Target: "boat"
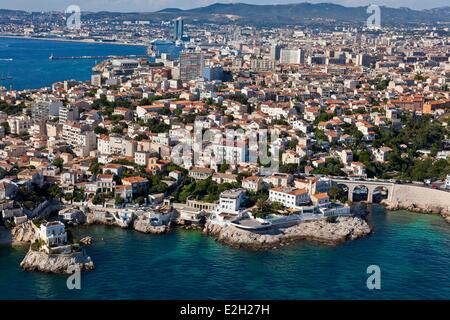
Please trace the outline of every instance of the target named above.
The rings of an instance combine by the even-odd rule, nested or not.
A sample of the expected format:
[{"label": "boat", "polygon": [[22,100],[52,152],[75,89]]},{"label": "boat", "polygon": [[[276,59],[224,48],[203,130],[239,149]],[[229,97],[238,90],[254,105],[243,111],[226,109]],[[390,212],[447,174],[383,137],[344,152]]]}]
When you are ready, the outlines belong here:
[{"label": "boat", "polygon": [[13,61],[13,58],[2,58],[4,59],[0,59],[0,61]]}]

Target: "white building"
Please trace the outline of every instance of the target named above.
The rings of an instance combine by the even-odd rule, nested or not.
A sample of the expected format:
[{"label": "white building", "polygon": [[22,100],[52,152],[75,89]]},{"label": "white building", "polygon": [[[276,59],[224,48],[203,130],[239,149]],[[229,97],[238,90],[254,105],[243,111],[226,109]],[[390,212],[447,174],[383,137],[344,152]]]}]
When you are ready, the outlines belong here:
[{"label": "white building", "polygon": [[31,125],[31,122],[28,116],[18,116],[14,117],[9,117],[7,122],[8,122],[11,132],[11,134],[13,134],[28,133],[30,129]]},{"label": "white building", "polygon": [[52,221],[54,222],[49,222],[41,224],[39,232],[40,239],[41,239],[45,242],[47,246],[56,246],[63,245],[67,243],[67,235],[64,224],[58,221]]},{"label": "white building", "polygon": [[245,190],[241,189],[236,189],[232,190],[228,190],[220,194],[219,206],[217,208],[218,213],[225,213],[229,214],[238,215],[241,211],[244,198],[245,194]]},{"label": "white building", "polygon": [[103,134],[97,141],[97,148],[100,154],[105,155],[109,155],[114,154],[121,155],[129,157],[134,157],[136,149],[136,142],[127,137],[123,137],[118,135],[114,135],[108,136]]},{"label": "white building", "polygon": [[376,149],[372,152],[374,156],[376,161],[379,162],[386,162],[388,159],[389,155],[392,150],[391,148],[387,147],[382,147],[378,149]]},{"label": "white building", "polygon": [[278,104],[270,103],[264,103],[260,105],[261,112],[262,112],[269,115],[271,118],[276,119],[282,119],[282,118],[286,119],[291,115],[297,114],[296,113],[296,109],[292,108],[290,104],[286,103],[276,103]]},{"label": "white building", "polygon": [[305,57],[304,53],[305,52],[300,49],[283,49],[285,48],[281,49],[280,58],[280,63],[283,64],[304,64],[305,62]]},{"label": "white building", "polygon": [[257,192],[263,188],[263,180],[261,177],[255,176],[249,176],[251,177],[244,178],[242,181],[242,187],[247,190],[254,192]]},{"label": "white building", "polygon": [[237,144],[233,146],[221,145],[217,144],[213,146],[214,154],[215,155],[225,163],[232,164],[236,164],[248,162],[249,152],[246,144],[244,143],[240,144],[236,143]]},{"label": "white building", "polygon": [[79,118],[79,111],[77,106],[69,105],[61,105],[59,108],[59,123],[63,123],[68,120],[71,121],[77,121]]},{"label": "white building", "polygon": [[65,141],[73,147],[79,149],[80,153],[84,155],[93,150],[95,150],[96,146],[96,136],[94,132],[87,126],[83,126],[79,123],[70,121],[66,121],[63,126],[62,137]]},{"label": "white building", "polygon": [[61,101],[55,100],[41,100],[33,103],[31,109],[32,121],[36,123],[39,122],[44,122],[55,117],[59,117],[59,111],[63,104]]},{"label": "white building", "polygon": [[136,151],[135,154],[135,163],[138,165],[143,166],[147,166],[149,158],[149,152],[141,151]]},{"label": "white building", "polygon": [[310,197],[307,189],[299,189],[283,187],[278,187],[270,189],[269,194],[269,201],[274,202],[278,202],[282,204],[287,208],[295,208],[301,206],[310,202]]},{"label": "white building", "polygon": [[450,174],[448,174],[446,180],[445,185],[446,189],[450,189]]}]

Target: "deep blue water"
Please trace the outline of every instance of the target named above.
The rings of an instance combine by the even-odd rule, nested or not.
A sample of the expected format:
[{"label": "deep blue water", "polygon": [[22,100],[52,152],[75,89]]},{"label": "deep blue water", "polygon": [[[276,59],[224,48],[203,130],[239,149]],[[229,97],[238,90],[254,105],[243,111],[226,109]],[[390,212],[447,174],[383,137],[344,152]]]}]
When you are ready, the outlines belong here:
[{"label": "deep blue water", "polygon": [[153,44],[156,53],[160,54],[163,53],[168,53],[172,59],[178,59],[182,50],[182,46],[177,46],[174,42],[168,41],[155,41]]},{"label": "deep blue water", "polygon": [[[177,230],[167,235],[147,235],[111,227],[83,227],[75,231],[77,235],[90,235],[94,237],[94,244],[86,250],[96,263],[96,270],[82,274],[82,289],[77,292],[66,289],[66,276],[24,272],[18,266],[26,251],[26,247],[0,247],[0,299],[36,298],[41,299],[450,299],[450,226],[440,217],[403,212],[387,213],[379,207],[368,219],[374,228],[374,233],[368,237],[336,246],[328,246],[305,242],[274,251],[260,252],[236,249],[220,244],[196,231]],[[366,288],[367,267],[374,264],[381,267],[381,291],[371,291]]]},{"label": "deep blue water", "polygon": [[[39,88],[49,86],[54,82],[72,79],[83,81],[90,79],[91,69],[95,64],[96,60],[50,60],[48,59],[51,54],[58,56],[78,56],[89,55],[96,56],[119,55],[141,55],[146,54],[146,47],[121,45],[67,42],[21,39],[0,38],[0,78],[12,77],[12,80],[0,81],[0,85],[19,90],[31,88]],[[6,61],[1,59],[10,59],[11,57],[14,61]]]}]

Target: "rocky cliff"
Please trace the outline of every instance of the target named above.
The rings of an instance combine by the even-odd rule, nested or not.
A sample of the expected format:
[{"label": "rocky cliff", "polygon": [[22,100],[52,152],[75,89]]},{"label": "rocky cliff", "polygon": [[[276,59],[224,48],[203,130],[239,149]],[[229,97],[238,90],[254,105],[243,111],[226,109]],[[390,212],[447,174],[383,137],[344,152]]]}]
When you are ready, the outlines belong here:
[{"label": "rocky cliff", "polygon": [[39,239],[38,231],[37,227],[30,221],[28,221],[15,227],[11,231],[14,241],[21,242],[34,242]]},{"label": "rocky cliff", "polygon": [[295,241],[302,240],[310,240],[330,244],[334,244],[349,240],[353,240],[367,235],[371,233],[371,229],[365,220],[358,217],[340,217],[333,223],[329,223],[323,220],[305,222],[286,228],[277,228],[264,232],[253,232],[240,229],[233,226],[223,226],[209,222],[205,225],[204,232],[205,234],[214,236],[219,241],[237,247],[244,247],[254,249],[271,249],[286,245]]},{"label": "rocky cliff", "polygon": [[56,255],[52,254],[48,254],[41,252],[29,250],[27,254],[23,260],[20,265],[24,270],[31,271],[38,271],[51,273],[66,274],[70,274],[69,267],[74,266],[78,266],[81,271],[86,270],[94,270],[94,265],[90,257],[83,253],[61,254]]}]

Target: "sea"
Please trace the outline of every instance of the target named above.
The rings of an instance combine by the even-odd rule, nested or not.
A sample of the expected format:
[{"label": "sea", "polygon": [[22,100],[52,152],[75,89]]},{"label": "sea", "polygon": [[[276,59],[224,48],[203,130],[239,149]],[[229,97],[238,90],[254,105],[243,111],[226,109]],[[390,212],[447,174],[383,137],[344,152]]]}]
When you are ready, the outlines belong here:
[{"label": "sea", "polygon": [[[57,60],[50,60],[49,58],[52,54],[56,57],[81,56],[106,56],[113,55],[117,56],[134,55],[145,55],[147,51],[146,46],[140,46],[122,45],[106,43],[89,43],[54,41],[40,40],[17,38],[0,38],[0,85],[13,90],[33,89],[47,87],[51,87],[52,83],[67,80],[72,80],[85,81],[90,79],[92,67],[101,60],[89,59]],[[164,52],[164,47],[159,51]]]},{"label": "sea", "polygon": [[[149,235],[115,227],[99,226],[88,226],[72,229],[76,237],[93,236],[93,244],[86,249],[97,267],[94,271],[81,273],[81,290],[68,290],[67,285],[67,276],[22,271],[19,265],[29,246],[0,246],[0,299],[187,299],[285,299],[289,300],[372,299],[450,299],[450,226],[440,216],[419,214],[405,211],[389,212],[376,205],[368,216],[368,221],[375,231],[365,238],[333,246],[304,241],[272,251],[256,251],[234,248],[220,243],[198,231],[177,228],[165,235]],[[378,266],[380,274],[380,289],[368,289],[367,282],[373,271],[368,273],[369,266]]]},{"label": "sea", "polygon": [[[85,248],[97,267],[94,271],[82,273],[80,290],[69,290],[66,285],[67,276],[22,271],[19,265],[28,250],[26,245],[16,246],[0,245],[0,299],[239,299],[450,299],[450,225],[437,215],[423,215],[406,211],[388,212],[382,207],[374,206],[367,218],[374,232],[365,238],[334,246],[302,241],[293,245],[270,251],[255,251],[232,248],[204,235],[200,231],[176,229],[166,235],[148,235],[115,227],[97,226],[80,227],[72,230],[76,237],[93,236],[93,245]],[[94,60],[49,60],[48,56],[101,55],[133,55],[145,54],[146,47],[17,39],[0,39],[0,59],[13,59],[0,61],[0,75],[13,77],[10,85],[15,89],[36,88],[50,86],[54,82],[69,79],[88,80]],[[367,285],[371,266],[379,267],[380,274],[380,289],[370,290]]]}]

